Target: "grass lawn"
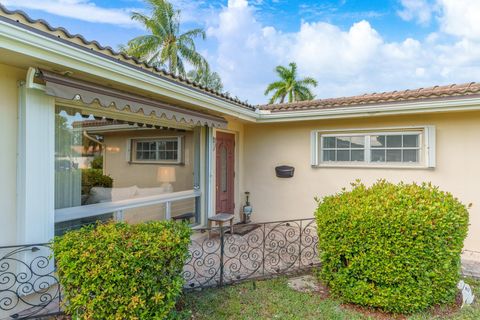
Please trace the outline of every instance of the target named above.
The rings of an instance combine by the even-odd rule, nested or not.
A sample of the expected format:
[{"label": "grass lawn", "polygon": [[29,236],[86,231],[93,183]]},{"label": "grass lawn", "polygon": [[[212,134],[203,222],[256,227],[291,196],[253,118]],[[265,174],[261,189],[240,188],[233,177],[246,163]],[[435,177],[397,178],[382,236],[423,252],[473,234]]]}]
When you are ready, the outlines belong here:
[{"label": "grass lawn", "polygon": [[[342,306],[339,301],[331,298],[324,299],[317,293],[302,293],[288,288],[286,277],[277,279],[252,282],[247,282],[218,289],[210,289],[186,294],[183,299],[185,319],[267,319],[326,319],[330,320],[343,319],[347,320],[364,319],[389,319],[388,315],[382,318],[365,315]],[[477,300],[473,306],[466,307],[448,316],[434,316],[426,312],[399,319],[417,320],[424,319],[480,319],[480,304]],[[476,297],[480,297],[480,282],[468,279],[467,283],[471,284],[475,292]]]}]

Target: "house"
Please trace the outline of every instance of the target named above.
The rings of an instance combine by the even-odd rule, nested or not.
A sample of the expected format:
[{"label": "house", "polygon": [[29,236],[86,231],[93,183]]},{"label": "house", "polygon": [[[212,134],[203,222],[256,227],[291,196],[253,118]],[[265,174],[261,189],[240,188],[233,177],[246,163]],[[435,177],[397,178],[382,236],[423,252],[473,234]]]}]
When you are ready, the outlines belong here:
[{"label": "house", "polygon": [[[206,226],[207,218],[219,212],[234,214],[236,220],[240,220],[245,191],[249,193],[254,212],[251,219],[258,222],[311,217],[315,207],[314,197],[335,193],[357,178],[369,184],[381,178],[393,181],[429,181],[452,193],[465,203],[472,203],[469,233],[464,250],[480,253],[480,167],[478,163],[480,132],[480,84],[474,83],[275,105],[253,106],[221,93],[209,90],[82,37],[52,26],[42,20],[32,20],[26,14],[0,6],[0,147],[0,201],[1,207],[0,246],[47,242],[57,233],[98,219],[112,218],[134,222],[169,218],[189,212],[193,226]],[[277,178],[275,168],[281,165],[294,167],[292,178]],[[88,168],[96,170],[87,185],[85,179]],[[93,160],[100,157],[100,168],[93,168]]]}]

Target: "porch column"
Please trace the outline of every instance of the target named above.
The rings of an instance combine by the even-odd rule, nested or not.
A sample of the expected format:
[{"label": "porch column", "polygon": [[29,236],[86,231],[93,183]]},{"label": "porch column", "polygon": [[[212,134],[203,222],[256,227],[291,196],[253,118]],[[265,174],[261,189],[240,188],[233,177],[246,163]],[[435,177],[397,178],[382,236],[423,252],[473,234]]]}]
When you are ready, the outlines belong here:
[{"label": "porch column", "polygon": [[54,98],[45,94],[43,90],[26,88],[25,84],[20,84],[18,137],[17,182],[17,238],[18,244],[27,244],[48,242],[54,237],[54,159],[55,123],[55,102]]}]

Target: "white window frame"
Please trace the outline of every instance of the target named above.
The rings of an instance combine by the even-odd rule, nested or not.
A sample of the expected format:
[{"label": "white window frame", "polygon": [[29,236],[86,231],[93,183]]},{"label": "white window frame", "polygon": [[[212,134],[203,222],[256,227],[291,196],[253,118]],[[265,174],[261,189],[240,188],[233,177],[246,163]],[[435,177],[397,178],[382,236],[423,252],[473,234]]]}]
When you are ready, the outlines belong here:
[{"label": "white window frame", "polygon": [[[427,125],[429,126],[401,127],[375,128],[341,129],[331,130],[313,130],[311,133],[311,163],[312,167],[346,167],[391,168],[433,168],[436,166],[435,155],[435,126]],[[414,163],[402,162],[371,162],[371,152],[370,137],[377,135],[404,135],[407,134],[419,134],[419,161]],[[365,149],[364,161],[323,161],[323,137],[330,136],[365,136]]]},{"label": "white window frame", "polygon": [[[130,163],[139,164],[183,164],[183,136],[158,136],[154,137],[143,137],[128,139],[128,143],[129,147],[127,148],[128,154],[128,159]],[[177,143],[177,160],[140,160],[136,158],[137,148],[137,142],[155,142],[161,140],[166,140],[171,141],[175,140]]]}]

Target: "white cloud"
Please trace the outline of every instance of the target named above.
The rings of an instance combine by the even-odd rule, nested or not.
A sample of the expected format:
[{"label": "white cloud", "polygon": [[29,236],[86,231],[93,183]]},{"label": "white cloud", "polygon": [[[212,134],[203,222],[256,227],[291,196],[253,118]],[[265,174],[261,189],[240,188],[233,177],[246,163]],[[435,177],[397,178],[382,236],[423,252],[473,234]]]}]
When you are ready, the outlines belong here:
[{"label": "white cloud", "polygon": [[[421,23],[438,22],[438,29],[428,35],[425,39],[409,38],[394,42],[388,41],[366,20],[360,20],[347,28],[341,28],[333,24],[320,21],[312,22],[302,22],[297,32],[282,32],[274,27],[262,24],[257,18],[259,8],[245,0],[228,0],[228,7],[219,7],[218,2],[204,1],[172,0],[181,8],[184,21],[206,23],[209,45],[202,49],[202,54],[207,57],[215,71],[219,72],[228,91],[253,103],[263,103],[268,100],[263,94],[267,85],[276,79],[275,66],[293,61],[297,62],[300,76],[312,76],[318,80],[319,86],[314,90],[318,97],[332,97],[419,87],[438,84],[457,83],[480,80],[480,22],[480,0],[400,0],[404,9],[399,13],[405,19]],[[35,9],[77,19],[121,25],[132,25],[127,8],[123,10],[99,7],[90,0],[0,0],[3,4],[30,9]]]},{"label": "white cloud", "polygon": [[416,21],[421,24],[428,25],[434,17],[439,21],[441,31],[446,34],[473,39],[480,39],[480,0],[399,0],[403,8],[396,13],[403,19],[407,21]]},{"label": "white cloud", "polygon": [[89,22],[100,23],[104,23],[123,26],[135,26],[138,24],[130,19],[130,9],[123,9],[105,8],[97,6],[94,2],[87,0],[2,0],[2,3],[7,6],[11,5],[12,7],[25,9],[40,10],[48,13]]},{"label": "white cloud", "polygon": [[441,13],[439,18],[441,23],[441,30],[449,34],[470,39],[480,40],[480,0],[438,0],[438,2],[441,7]]},{"label": "white cloud", "polygon": [[[319,86],[314,90],[318,97],[331,97],[429,86],[437,84],[458,83],[478,80],[480,73],[480,41],[476,41],[475,32],[464,35],[459,32],[454,39],[450,36],[455,33],[451,19],[458,19],[442,9],[445,19],[440,30],[431,34],[425,39],[408,38],[399,42],[389,42],[365,20],[359,21],[346,30],[326,22],[302,23],[298,32],[283,33],[271,26],[265,26],[256,19],[254,8],[244,0],[230,0],[229,5],[220,12],[218,21],[207,33],[217,41],[216,51],[211,53],[213,66],[221,75],[228,90],[255,103],[264,103],[268,99],[262,94],[268,84],[276,79],[274,67],[280,64],[286,65],[289,61],[296,61],[299,67],[300,76],[312,76],[319,81]],[[451,0],[438,0],[446,3]]]},{"label": "white cloud", "polygon": [[424,25],[429,23],[435,10],[435,5],[428,0],[401,0],[401,5],[402,3],[403,9],[398,11],[398,15],[403,19],[409,21],[415,20],[419,23]]}]

